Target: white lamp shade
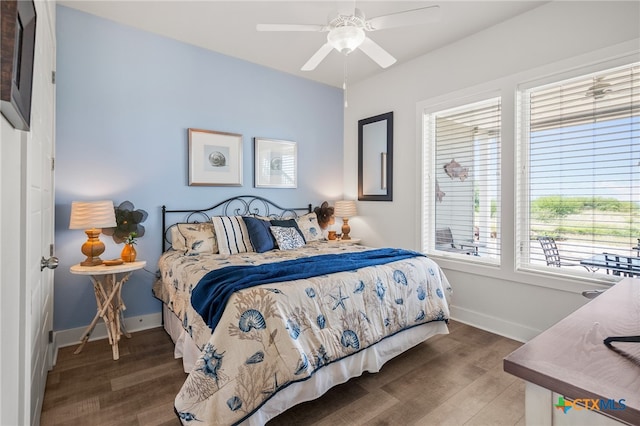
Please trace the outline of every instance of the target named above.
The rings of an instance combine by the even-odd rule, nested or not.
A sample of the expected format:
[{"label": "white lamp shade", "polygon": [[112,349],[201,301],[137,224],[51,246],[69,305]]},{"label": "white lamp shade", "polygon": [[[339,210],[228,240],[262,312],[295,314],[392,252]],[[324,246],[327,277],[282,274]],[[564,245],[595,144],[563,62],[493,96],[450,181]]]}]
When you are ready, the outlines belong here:
[{"label": "white lamp shade", "polygon": [[109,200],[104,201],[84,202],[73,201],[71,208],[71,215],[69,229],[78,229],[109,228],[117,226],[113,202]]},{"label": "white lamp shade", "polygon": [[331,30],[327,36],[327,40],[335,49],[344,54],[347,54],[354,50],[361,45],[365,38],[364,31],[360,28],[353,26],[341,26]]},{"label": "white lamp shade", "polygon": [[354,216],[357,214],[357,210],[355,201],[351,200],[343,200],[335,202],[334,211],[334,216],[345,218],[349,218]]}]

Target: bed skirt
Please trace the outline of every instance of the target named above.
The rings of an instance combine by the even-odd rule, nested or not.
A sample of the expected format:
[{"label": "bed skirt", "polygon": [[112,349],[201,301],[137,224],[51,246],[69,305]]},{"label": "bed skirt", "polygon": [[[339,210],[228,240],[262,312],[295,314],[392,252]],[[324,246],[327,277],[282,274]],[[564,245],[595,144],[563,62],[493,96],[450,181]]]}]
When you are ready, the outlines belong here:
[{"label": "bed skirt", "polygon": [[[319,398],[332,387],[344,383],[354,376],[348,372],[357,371],[375,373],[379,371],[386,362],[400,354],[435,335],[449,333],[446,323],[442,321],[435,321],[405,330],[385,339],[366,349],[341,360],[327,365],[317,371],[307,380],[291,384],[273,396],[257,411],[244,421],[242,425],[254,426],[263,425],[269,420],[297,404]],[[178,317],[163,303],[163,321],[165,330],[169,334],[175,345],[174,358],[182,358],[184,371],[189,374],[200,354],[200,351],[183,327]]]}]

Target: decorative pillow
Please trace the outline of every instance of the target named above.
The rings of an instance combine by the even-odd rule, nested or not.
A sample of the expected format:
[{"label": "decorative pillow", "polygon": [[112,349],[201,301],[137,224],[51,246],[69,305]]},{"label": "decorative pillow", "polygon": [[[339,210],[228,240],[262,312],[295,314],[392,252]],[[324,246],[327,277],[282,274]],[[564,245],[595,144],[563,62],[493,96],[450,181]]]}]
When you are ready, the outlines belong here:
[{"label": "decorative pillow", "polygon": [[234,254],[255,251],[249,238],[248,231],[242,216],[213,216],[212,221],[214,226],[217,244],[220,254]]},{"label": "decorative pillow", "polygon": [[212,223],[207,222],[205,223],[179,223],[171,228],[172,249],[179,251],[183,251],[187,254],[212,253],[218,253],[218,246],[215,238],[214,227]]},{"label": "decorative pillow", "polygon": [[245,216],[243,219],[247,228],[250,240],[255,252],[262,253],[276,248],[276,242],[270,231],[271,224],[268,218],[266,220],[256,217],[249,217]]},{"label": "decorative pillow", "polygon": [[270,230],[275,238],[279,249],[282,250],[291,250],[299,248],[304,246],[305,244],[304,240],[299,232],[293,227],[270,226]]},{"label": "decorative pillow", "polygon": [[296,222],[300,231],[306,242],[314,241],[318,240],[322,238],[322,230],[319,225],[317,216],[315,212],[312,212],[297,218]]},{"label": "decorative pillow", "polygon": [[[275,220],[275,219],[270,221],[272,226],[285,227],[290,227],[294,228],[302,237],[304,241],[304,236],[299,227],[295,219],[287,219]],[[306,245],[306,240],[305,243]]]}]

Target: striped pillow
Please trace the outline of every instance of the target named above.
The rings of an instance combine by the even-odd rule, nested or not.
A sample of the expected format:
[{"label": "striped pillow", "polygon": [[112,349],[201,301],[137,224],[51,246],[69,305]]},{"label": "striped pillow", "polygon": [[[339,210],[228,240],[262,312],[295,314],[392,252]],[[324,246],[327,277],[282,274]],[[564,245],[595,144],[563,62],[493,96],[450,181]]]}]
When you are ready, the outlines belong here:
[{"label": "striped pillow", "polygon": [[244,221],[241,216],[216,216],[211,219],[214,226],[217,243],[220,254],[234,254],[255,251],[250,241],[249,234]]}]

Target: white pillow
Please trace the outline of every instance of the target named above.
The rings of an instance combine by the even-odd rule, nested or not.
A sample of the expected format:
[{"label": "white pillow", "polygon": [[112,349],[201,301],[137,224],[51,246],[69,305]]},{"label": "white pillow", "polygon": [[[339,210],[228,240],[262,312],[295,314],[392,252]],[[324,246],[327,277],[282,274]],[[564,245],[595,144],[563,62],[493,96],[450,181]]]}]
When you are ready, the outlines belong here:
[{"label": "white pillow", "polygon": [[291,250],[299,248],[305,246],[305,241],[296,228],[291,227],[287,227],[271,226],[270,229],[271,232],[274,236],[280,250]]},{"label": "white pillow", "polygon": [[213,216],[212,221],[214,227],[217,244],[220,254],[234,254],[255,251],[250,241],[249,234],[242,216]]},{"label": "white pillow", "polygon": [[214,227],[212,223],[207,222],[205,223],[179,223],[171,228],[171,236],[172,248],[178,251],[182,251],[186,254],[213,253],[218,253],[218,246],[215,238]]},{"label": "white pillow", "polygon": [[319,225],[316,213],[312,212],[296,218],[296,222],[306,242],[314,241],[322,239],[322,230]]}]

